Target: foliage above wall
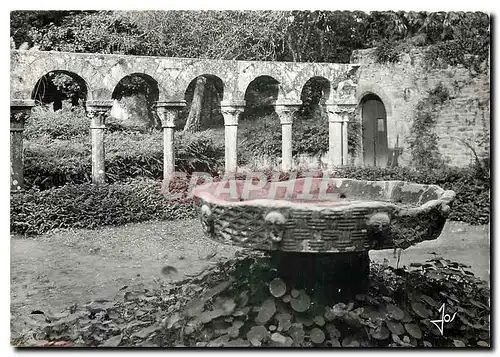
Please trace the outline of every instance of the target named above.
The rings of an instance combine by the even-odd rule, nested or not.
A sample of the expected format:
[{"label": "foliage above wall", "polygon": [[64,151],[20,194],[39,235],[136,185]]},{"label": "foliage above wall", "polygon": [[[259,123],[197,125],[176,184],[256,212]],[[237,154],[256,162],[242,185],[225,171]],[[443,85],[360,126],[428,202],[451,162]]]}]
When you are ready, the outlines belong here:
[{"label": "foliage above wall", "polygon": [[[92,11],[15,11],[11,13],[11,36],[17,49],[24,41],[43,50],[100,53],[193,57],[216,59],[226,59],[348,63],[353,50],[374,47],[387,41],[400,42],[407,40],[418,47],[456,40],[469,40],[483,52],[489,47],[489,15],[481,12],[462,12],[324,11]],[[470,47],[471,53],[476,53],[478,49]]]},{"label": "foliage above wall", "polygon": [[487,45],[483,42],[478,42],[472,39],[459,39],[457,40],[449,41],[430,46],[427,50],[424,57],[424,62],[427,68],[446,66],[462,66],[467,69],[473,76],[478,74],[487,72],[489,61],[489,40]]},{"label": "foliage above wall", "polygon": [[379,41],[376,46],[375,55],[377,63],[395,63],[399,61],[399,56],[412,47],[427,47],[424,62],[429,67],[437,66],[441,64],[455,66],[461,65],[477,73],[484,70],[482,63],[488,62],[490,45],[489,15],[479,12],[443,12],[431,13],[427,16],[412,12],[401,12],[393,20],[397,25],[395,34]]},{"label": "foliage above wall", "polygon": [[380,45],[375,48],[375,59],[376,63],[382,64],[387,63],[395,63],[399,62],[399,58],[400,54],[397,50],[394,43],[388,40],[384,40]]}]

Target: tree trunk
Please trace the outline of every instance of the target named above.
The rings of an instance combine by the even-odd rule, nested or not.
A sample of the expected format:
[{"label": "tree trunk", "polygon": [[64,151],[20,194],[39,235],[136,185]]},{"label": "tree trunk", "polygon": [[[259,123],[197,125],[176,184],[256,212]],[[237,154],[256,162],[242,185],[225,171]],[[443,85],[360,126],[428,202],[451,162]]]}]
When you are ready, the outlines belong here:
[{"label": "tree trunk", "polygon": [[196,83],[194,91],[190,109],[183,131],[186,132],[194,132],[200,129],[200,125],[202,105],[203,96],[206,83],[206,78],[202,76],[199,76],[196,81]]},{"label": "tree trunk", "polygon": [[291,53],[292,54],[293,62],[298,62],[300,59],[296,50],[294,47],[294,42],[290,33],[289,32],[287,38],[286,42]]}]

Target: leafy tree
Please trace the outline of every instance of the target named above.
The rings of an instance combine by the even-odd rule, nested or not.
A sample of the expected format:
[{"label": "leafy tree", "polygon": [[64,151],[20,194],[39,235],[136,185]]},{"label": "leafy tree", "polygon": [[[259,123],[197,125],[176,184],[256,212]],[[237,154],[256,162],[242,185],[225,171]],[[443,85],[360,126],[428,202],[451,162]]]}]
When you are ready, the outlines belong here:
[{"label": "leafy tree", "polygon": [[303,11],[293,11],[288,18],[288,23],[286,37],[286,50],[279,59],[286,59],[295,61],[312,62],[333,62],[348,63],[351,53],[353,49],[362,48],[365,42],[364,28],[364,24],[367,14],[360,11],[317,11],[313,12]]},{"label": "leafy tree", "polygon": [[28,45],[33,45],[33,39],[30,34],[30,30],[33,28],[42,28],[51,25],[60,26],[65,18],[73,16],[82,13],[91,13],[95,11],[12,11],[10,15],[11,22],[10,23],[10,35],[15,44],[15,48],[19,48],[20,45],[24,43],[28,43]]},{"label": "leafy tree", "polygon": [[97,53],[112,53],[138,55],[147,54],[147,44],[140,40],[140,34],[135,26],[124,19],[120,14],[109,11],[92,13],[80,12],[71,16],[64,17],[59,25],[51,23],[43,27],[32,27],[29,32],[30,37],[35,44],[39,46],[40,50]]},{"label": "leafy tree", "polygon": [[127,12],[119,12],[120,16],[135,25],[141,32],[142,39],[149,44],[148,54],[163,56],[208,58],[212,59],[267,60],[276,60],[282,50],[284,35],[284,13],[279,11],[129,11]]},{"label": "leafy tree", "polygon": [[54,71],[46,74],[36,84],[33,97],[36,102],[45,104],[49,103],[53,103],[53,109],[58,110],[62,108],[63,101],[69,101],[72,106],[78,106],[82,104],[87,95],[87,90],[83,82],[61,71]]}]

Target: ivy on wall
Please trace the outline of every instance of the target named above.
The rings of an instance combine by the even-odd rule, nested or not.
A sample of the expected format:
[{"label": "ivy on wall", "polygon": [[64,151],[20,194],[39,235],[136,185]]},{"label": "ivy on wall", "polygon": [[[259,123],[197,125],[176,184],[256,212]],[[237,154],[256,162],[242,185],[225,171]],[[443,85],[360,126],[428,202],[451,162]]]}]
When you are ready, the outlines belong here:
[{"label": "ivy on wall", "polygon": [[400,59],[400,56],[403,51],[403,47],[396,43],[396,42],[385,39],[375,48],[374,54],[375,58],[375,62],[379,64],[398,63]]},{"label": "ivy on wall", "polygon": [[438,142],[438,136],[434,131],[437,121],[440,108],[444,103],[450,99],[450,94],[447,88],[440,82],[435,88],[428,91],[427,95],[419,101],[415,109],[415,114],[410,132],[410,136],[408,142],[412,158],[412,165],[417,169],[437,169],[442,167],[444,163],[439,151]]},{"label": "ivy on wall", "polygon": [[469,39],[458,39],[460,40],[447,41],[433,45],[427,48],[424,55],[424,62],[427,68],[454,66],[461,66],[468,70],[472,77],[482,74],[487,73],[489,57],[489,45],[487,45],[473,41]]},{"label": "ivy on wall", "polygon": [[482,74],[487,74],[489,67],[489,44],[485,44],[468,39],[460,39],[442,42],[424,47],[415,45],[408,41],[402,42],[391,41],[386,39],[381,42],[374,50],[373,54],[376,63],[381,64],[391,64],[399,63],[402,53],[410,53],[411,48],[418,49],[423,49],[423,63],[426,69],[439,68],[451,66],[456,67],[460,66],[468,70],[472,77]]}]

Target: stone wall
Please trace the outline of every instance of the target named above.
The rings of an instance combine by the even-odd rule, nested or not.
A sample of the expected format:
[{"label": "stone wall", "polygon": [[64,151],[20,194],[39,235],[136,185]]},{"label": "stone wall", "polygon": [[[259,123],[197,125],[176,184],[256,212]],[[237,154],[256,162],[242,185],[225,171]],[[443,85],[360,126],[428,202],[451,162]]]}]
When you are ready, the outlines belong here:
[{"label": "stone wall", "polygon": [[[358,104],[366,94],[373,93],[380,97],[386,107],[387,115],[387,130],[389,149],[394,150],[399,136],[399,146],[403,150],[397,161],[400,166],[412,165],[407,141],[416,111],[416,105],[441,83],[450,92],[450,98],[434,110],[437,117],[437,123],[434,129],[439,138],[438,144],[440,153],[449,165],[461,167],[468,165],[474,160],[474,155],[459,139],[466,141],[482,156],[488,156],[488,147],[480,144],[483,136],[490,137],[490,88],[489,73],[476,76],[472,76],[468,69],[460,67],[427,68],[423,60],[424,54],[421,49],[414,49],[400,56],[399,64],[379,64],[375,62],[374,49],[354,51],[351,59],[352,63],[361,64],[356,95]],[[361,115],[359,110],[359,121]]]}]

